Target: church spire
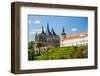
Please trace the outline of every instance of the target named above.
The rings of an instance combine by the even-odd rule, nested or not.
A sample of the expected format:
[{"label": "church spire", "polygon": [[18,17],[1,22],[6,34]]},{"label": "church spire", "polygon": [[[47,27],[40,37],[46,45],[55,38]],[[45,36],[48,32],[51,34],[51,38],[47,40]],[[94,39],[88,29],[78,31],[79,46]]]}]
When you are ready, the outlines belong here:
[{"label": "church spire", "polygon": [[63,26],[63,32],[62,30],[63,34],[65,31]]},{"label": "church spire", "polygon": [[42,34],[44,34],[44,27],[42,25]]},{"label": "church spire", "polygon": [[49,24],[47,22],[47,29],[46,34],[48,35],[52,35],[49,29]]},{"label": "church spire", "polygon": [[56,36],[57,36],[53,29],[52,27],[52,34]]},{"label": "church spire", "polygon": [[47,22],[47,31],[49,31],[49,24]]},{"label": "church spire", "polygon": [[66,35],[64,28],[63,26],[62,31],[61,35],[67,36]]}]

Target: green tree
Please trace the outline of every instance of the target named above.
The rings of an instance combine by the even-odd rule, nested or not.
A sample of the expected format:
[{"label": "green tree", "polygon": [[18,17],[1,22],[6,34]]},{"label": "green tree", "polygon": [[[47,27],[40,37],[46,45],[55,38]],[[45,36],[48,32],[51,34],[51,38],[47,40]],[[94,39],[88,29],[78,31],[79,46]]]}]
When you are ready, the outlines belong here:
[{"label": "green tree", "polygon": [[34,60],[35,58],[34,50],[30,49],[28,49],[28,60]]},{"label": "green tree", "polygon": [[37,41],[35,43],[37,48],[40,48],[42,45],[42,43]]},{"label": "green tree", "polygon": [[39,54],[37,55],[41,55],[40,52],[40,47],[42,47],[43,46],[41,42],[36,41],[35,44],[38,49],[39,47]]},{"label": "green tree", "polygon": [[34,44],[34,41],[30,41],[28,44],[28,49],[32,49]]}]

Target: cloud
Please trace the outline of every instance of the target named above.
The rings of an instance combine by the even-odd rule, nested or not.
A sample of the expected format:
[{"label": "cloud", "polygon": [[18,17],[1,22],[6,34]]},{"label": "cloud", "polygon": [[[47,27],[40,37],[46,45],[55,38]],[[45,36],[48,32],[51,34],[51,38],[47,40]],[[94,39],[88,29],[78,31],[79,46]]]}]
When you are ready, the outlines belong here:
[{"label": "cloud", "polygon": [[[30,34],[35,34],[37,32],[31,31]],[[37,33],[41,33],[39,30]]]},{"label": "cloud", "polygon": [[[41,33],[42,31],[42,29],[33,29],[30,33],[30,34]],[[45,32],[45,29],[44,30]]]},{"label": "cloud", "polygon": [[77,28],[72,28],[72,31],[77,31]]},{"label": "cloud", "polygon": [[36,20],[33,22],[37,24],[41,23],[40,20]]}]

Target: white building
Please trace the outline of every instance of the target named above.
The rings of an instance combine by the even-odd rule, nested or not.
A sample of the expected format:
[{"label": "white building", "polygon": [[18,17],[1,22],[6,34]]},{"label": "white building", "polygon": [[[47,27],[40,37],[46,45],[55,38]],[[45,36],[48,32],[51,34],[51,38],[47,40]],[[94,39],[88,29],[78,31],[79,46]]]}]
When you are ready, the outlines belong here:
[{"label": "white building", "polygon": [[71,46],[77,46],[85,44],[89,43],[88,42],[88,33],[86,32],[81,33],[68,36],[66,36],[65,32],[64,34],[64,29],[62,35],[61,33],[60,42],[60,47]]}]

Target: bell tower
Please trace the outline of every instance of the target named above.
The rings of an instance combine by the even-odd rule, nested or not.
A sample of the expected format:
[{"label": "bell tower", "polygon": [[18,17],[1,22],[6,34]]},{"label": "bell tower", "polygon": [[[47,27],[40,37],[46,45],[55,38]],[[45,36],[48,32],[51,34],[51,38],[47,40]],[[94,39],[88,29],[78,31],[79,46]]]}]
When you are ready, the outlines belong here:
[{"label": "bell tower", "polygon": [[60,36],[60,47],[61,47],[65,46],[63,45],[63,41],[66,36],[66,34],[63,26],[62,31],[62,32]]},{"label": "bell tower", "polygon": [[61,36],[60,37],[62,41],[66,36],[66,34],[63,26]]}]

